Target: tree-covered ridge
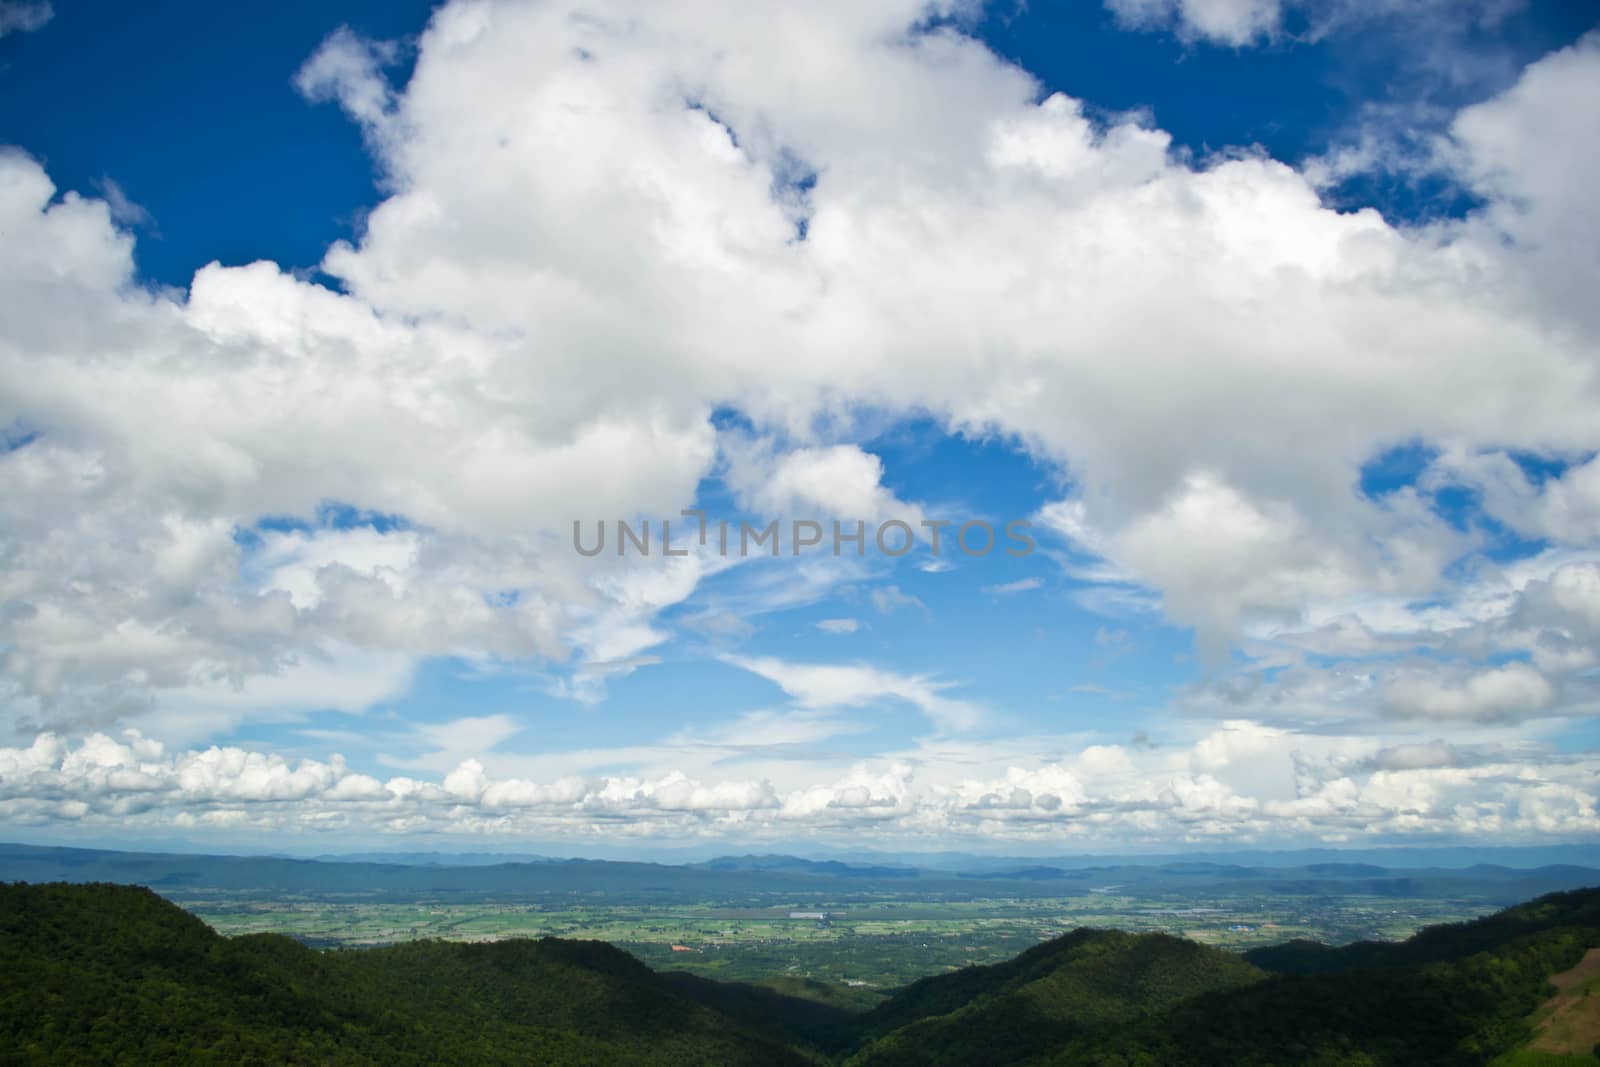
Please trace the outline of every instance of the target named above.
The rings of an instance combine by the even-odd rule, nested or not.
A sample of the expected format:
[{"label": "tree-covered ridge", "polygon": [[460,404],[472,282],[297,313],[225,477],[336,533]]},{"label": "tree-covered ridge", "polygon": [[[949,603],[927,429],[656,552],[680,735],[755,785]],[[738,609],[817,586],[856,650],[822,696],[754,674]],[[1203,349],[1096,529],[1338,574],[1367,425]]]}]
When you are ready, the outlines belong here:
[{"label": "tree-covered ridge", "polygon": [[[1373,1067],[1485,1064],[1529,1037],[1528,1017],[1552,992],[1549,981],[1600,943],[1600,889],[1549,895],[1483,919],[1431,927],[1403,943],[1364,943],[1336,948],[1300,942],[1238,957],[1175,939],[1086,930],[1041,945],[998,967],[968,969],[916,982],[856,1024],[863,1043],[852,1064],[941,1063],[1100,1065],[1107,1067],[1350,1065]],[[1317,972],[1268,976],[1249,963],[1282,971]]]},{"label": "tree-covered ridge", "polygon": [[1064,1046],[1043,1062],[1059,1065],[1269,1067],[1304,1064],[1367,1067],[1482,1065],[1523,1043],[1530,1034],[1528,1018],[1553,992],[1549,978],[1576,965],[1589,948],[1600,945],[1600,889],[1553,894],[1474,922],[1440,925],[1396,944],[1365,943],[1337,948],[1298,943],[1248,955],[1260,964],[1318,973],[1284,974],[1241,990],[1198,997],[1164,1013]]},{"label": "tree-covered ridge", "polygon": [[994,967],[974,967],[917,982],[861,1020],[860,1033],[871,1042],[851,1059],[853,1065],[1015,1063],[1046,1055],[1079,1036],[1158,1012],[1205,992],[1236,989],[1267,978],[1265,974],[1233,954],[1162,934],[1134,935],[1118,931],[1080,929]]},{"label": "tree-covered ridge", "polygon": [[1475,920],[1429,926],[1402,942],[1359,942],[1334,948],[1312,941],[1297,940],[1244,953],[1245,959],[1266,970],[1284,974],[1330,974],[1362,969],[1388,968],[1464,959],[1478,952],[1491,951],[1514,941],[1564,927],[1600,927],[1600,893],[1591,888],[1552,893]]},{"label": "tree-covered ridge", "polygon": [[1529,1036],[1525,1018],[1548,997],[1550,976],[1574,964],[1600,931],[1556,930],[1453,963],[1328,975],[1283,977],[1230,994],[1204,996],[1114,1033],[1057,1050],[1048,1064],[1147,1065],[1185,1064],[1243,1067],[1296,1064],[1333,1064],[1373,1067],[1481,1065]]},{"label": "tree-covered ridge", "polygon": [[602,943],[549,940],[469,944],[421,942],[373,950],[318,952],[276,934],[224,939],[193,917],[145,889],[107,885],[0,885],[0,1046],[6,1059],[37,1063],[312,1063],[361,1064],[513,1063],[608,1064],[709,1063],[768,1065],[807,1061],[780,1033],[766,1033],[674,993],[662,979],[624,952]]},{"label": "tree-covered ridge", "polygon": [[417,942],[386,948],[319,952],[276,934],[227,939],[148,890],[121,885],[0,885],[0,1062],[36,1063],[577,1064],[924,1064],[1287,1067],[1300,1064],[1393,1067],[1482,1064],[1524,1045],[1530,1015],[1553,993],[1549,978],[1573,967],[1600,939],[1600,889],[1554,894],[1479,921],[1431,928],[1406,943],[1328,948],[1298,943],[1255,957],[1287,973],[1270,974],[1241,957],[1168,936],[1079,929],[993,967],[975,967],[913,983],[876,1009],[854,1017],[837,1002],[676,974],[657,974],[626,953],[598,941],[522,940],[480,944]]}]

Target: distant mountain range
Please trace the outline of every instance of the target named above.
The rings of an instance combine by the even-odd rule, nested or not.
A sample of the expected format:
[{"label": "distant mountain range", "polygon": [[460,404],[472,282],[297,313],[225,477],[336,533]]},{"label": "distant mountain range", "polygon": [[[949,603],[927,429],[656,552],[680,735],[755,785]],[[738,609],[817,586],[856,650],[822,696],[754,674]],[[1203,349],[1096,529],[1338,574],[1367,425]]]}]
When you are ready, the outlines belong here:
[{"label": "distant mountain range", "polygon": [[356,892],[371,895],[449,894],[487,899],[545,893],[596,893],[621,902],[778,896],[800,900],[836,894],[842,885],[852,892],[871,893],[876,886],[901,892],[909,886],[950,897],[988,895],[1061,897],[1088,893],[1114,885],[1121,895],[1211,895],[1230,892],[1290,894],[1352,893],[1415,898],[1472,896],[1494,905],[1515,903],[1548,892],[1600,884],[1600,869],[1569,864],[1549,864],[1526,869],[1482,863],[1467,868],[1387,867],[1369,863],[1321,860],[1290,867],[1190,860],[1083,867],[1016,863],[965,871],[884,863],[859,864],[776,855],[735,856],[682,865],[579,859],[524,858],[462,863],[456,857],[403,853],[382,862],[371,858],[314,860],[269,856],[221,856],[126,852],[0,843],[0,881],[110,882],[146,885],[170,895],[205,889],[305,895]]},{"label": "distant mountain range", "polygon": [[868,1013],[854,1014],[807,996],[651,971],[626,953],[601,943],[515,940],[489,944],[422,942],[377,949],[318,952],[277,934],[226,939],[151,891],[125,885],[0,885],[0,1059],[17,1063],[620,1064],[1080,1065],[1214,1065],[1232,1067],[1353,1064],[1383,1067],[1426,1065],[1594,1063],[1589,1049],[1518,1050],[1538,1029],[1557,974],[1569,999],[1593,995],[1585,962],[1600,959],[1600,888],[1550,895],[1482,920],[1430,929],[1403,943],[1330,948],[1301,943],[1238,956],[1165,935],[1080,930],[1040,945],[999,966],[969,968],[915,982]]},{"label": "distant mountain range", "polygon": [[[690,866],[731,860],[776,858],[839,863],[852,867],[875,866],[962,873],[1044,866],[1066,869],[1199,863],[1266,868],[1304,867],[1323,863],[1359,863],[1390,868],[1466,868],[1482,863],[1524,869],[1558,864],[1600,869],[1600,842],[1505,846],[1408,844],[1357,847],[1249,848],[1136,853],[1030,853],[1024,855],[951,851],[914,852],[827,847],[806,843],[774,844],[758,855],[722,854],[702,846],[687,848],[641,847],[625,850],[597,844],[595,853],[574,857],[560,842],[529,843],[527,851],[466,851],[451,847],[333,851],[314,854],[245,847],[243,852],[222,854],[336,862],[367,862],[430,866],[465,866],[554,861],[576,858],[673,866]],[[167,854],[214,854],[211,849],[182,838],[139,845],[138,852]],[[92,839],[69,844],[87,851],[131,851],[123,840]]]},{"label": "distant mountain range", "polygon": [[851,863],[908,865],[922,868],[972,872],[1037,865],[1074,869],[1109,866],[1154,866],[1179,863],[1201,863],[1268,868],[1299,867],[1323,863],[1364,863],[1388,868],[1415,867],[1463,868],[1483,863],[1524,869],[1555,864],[1600,867],[1600,842],[1521,846],[1438,845],[1279,849],[1257,848],[1211,851],[1189,850],[1179,853],[1033,855],[1021,858],[960,852],[910,853],[863,850],[833,853],[825,857]]},{"label": "distant mountain range", "polygon": [[[414,866],[442,867],[453,866],[484,866],[513,863],[558,862],[551,857],[536,854],[473,852],[372,852],[320,855],[308,858],[321,862],[354,862]],[[284,855],[278,855],[273,858],[295,859],[306,858]]]}]

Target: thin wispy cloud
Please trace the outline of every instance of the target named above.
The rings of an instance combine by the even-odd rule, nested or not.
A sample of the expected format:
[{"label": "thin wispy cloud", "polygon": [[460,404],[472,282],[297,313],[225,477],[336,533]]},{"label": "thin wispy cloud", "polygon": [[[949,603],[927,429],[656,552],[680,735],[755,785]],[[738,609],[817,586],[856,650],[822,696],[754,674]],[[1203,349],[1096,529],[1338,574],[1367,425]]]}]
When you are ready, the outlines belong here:
[{"label": "thin wispy cloud", "polygon": [[993,596],[1011,596],[1036,590],[1043,586],[1043,579],[1036,577],[1030,577],[1006,583],[981,586],[981,592]]}]

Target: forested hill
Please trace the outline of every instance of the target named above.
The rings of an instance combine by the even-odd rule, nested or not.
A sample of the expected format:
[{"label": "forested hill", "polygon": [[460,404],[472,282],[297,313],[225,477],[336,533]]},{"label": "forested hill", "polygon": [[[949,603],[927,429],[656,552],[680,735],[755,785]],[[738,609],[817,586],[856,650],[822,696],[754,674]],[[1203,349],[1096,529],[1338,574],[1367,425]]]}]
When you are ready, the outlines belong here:
[{"label": "forested hill", "polygon": [[[624,952],[600,943],[550,940],[468,944],[421,942],[386,948],[319,952],[273,934],[227,939],[150,891],[124,885],[0,885],[0,1062],[38,1063],[573,1064],[1024,1064],[1283,1066],[1298,1064],[1398,1067],[1485,1064],[1526,1040],[1529,1016],[1551,995],[1550,977],[1573,968],[1600,940],[1600,889],[1555,894],[1476,922],[1433,928],[1402,944],[1331,949],[1297,944],[1243,958],[1165,935],[1078,930],[996,966],[972,968],[915,982],[875,1010],[859,1016],[766,989],[654,973]],[[1586,1056],[1508,1062],[1577,1064],[1596,1061]]]},{"label": "forested hill", "polygon": [[[857,1022],[858,1046],[851,1065],[995,1063],[1159,1067],[1188,1063],[1229,1067],[1281,1067],[1298,1064],[1404,1067],[1484,1064],[1522,1043],[1528,1035],[1528,1017],[1550,996],[1549,978],[1572,967],[1600,940],[1600,889],[1550,895],[1477,921],[1432,927],[1405,942],[1332,948],[1300,942],[1238,956],[1160,935],[1133,936],[1112,931],[1077,931],[995,967],[973,968],[916,982]],[[1581,1059],[1531,1059],[1542,1067],[1596,1061],[1585,1050]]]},{"label": "forested hill", "polygon": [[1478,952],[1491,951],[1514,942],[1562,928],[1600,928],[1600,890],[1588,889],[1571,892],[1553,893],[1476,920],[1432,926],[1401,942],[1359,942],[1334,948],[1314,942],[1296,941],[1245,952],[1245,959],[1267,970],[1287,974],[1327,974],[1461,960]]},{"label": "forested hill", "polygon": [[674,993],[663,979],[622,951],[600,942],[514,940],[488,944],[421,942],[380,949],[318,952],[277,934],[222,939],[202,922],[147,890],[122,885],[0,885],[0,1060],[43,1063],[570,1064],[748,1064],[754,1067],[807,1062],[784,1035],[765,1033]]},{"label": "forested hill", "polygon": [[1162,934],[1135,935],[1118,931],[1083,929],[1042,944],[1005,963],[990,967],[974,967],[917,981],[860,1020],[856,1033],[867,1043],[851,1062],[876,1065],[1016,1063],[1044,1056],[1073,1039],[1171,1007],[1202,993],[1234,989],[1265,979],[1267,974],[1233,954]]},{"label": "forested hill", "polygon": [[1600,941],[1600,888],[1550,895],[1484,919],[1429,928],[1404,942],[1383,946],[1312,947],[1301,941],[1286,951],[1262,950],[1248,955],[1260,965],[1286,971],[1303,970],[1305,959],[1314,959],[1324,973],[1287,973],[1230,993],[1202,995],[1163,1013],[1058,1049],[1044,1064],[1134,1067],[1179,1064],[1255,1067],[1302,1064],[1378,1067],[1480,1065],[1494,1061],[1498,1067],[1571,1067],[1596,1061],[1592,1048],[1573,1049],[1574,1057],[1516,1052],[1531,1034],[1530,1016],[1554,993],[1549,979],[1576,966]]}]

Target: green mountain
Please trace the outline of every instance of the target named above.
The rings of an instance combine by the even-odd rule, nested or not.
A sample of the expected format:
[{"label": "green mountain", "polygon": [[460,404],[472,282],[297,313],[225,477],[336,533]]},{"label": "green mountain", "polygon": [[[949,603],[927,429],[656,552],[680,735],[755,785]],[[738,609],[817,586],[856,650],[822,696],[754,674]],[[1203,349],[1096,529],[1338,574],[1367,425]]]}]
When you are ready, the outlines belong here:
[{"label": "green mountain", "polygon": [[1235,955],[1190,941],[1159,934],[1134,935],[1118,931],[1082,929],[1038,946],[1005,963],[989,967],[975,967],[918,981],[860,1020],[856,1031],[867,1043],[849,1062],[862,1065],[1008,1063],[1023,1062],[1045,1055],[1077,1037],[1162,1010],[1205,992],[1237,989],[1267,978],[1266,974]]},{"label": "green mountain", "polygon": [[730,1017],[682,995],[631,956],[604,943],[524,940],[482,944],[419,942],[382,949],[318,952],[277,934],[223,939],[197,919],[145,889],[108,885],[0,885],[0,1061],[57,1063],[558,1064],[788,1064],[808,1061],[784,1034]]},{"label": "green mountain", "polygon": [[918,980],[868,1012],[834,989],[792,978],[779,989],[721,983],[684,974],[656,974],[623,951],[595,942],[513,940],[489,944],[419,942],[385,948],[320,952],[274,934],[227,939],[147,889],[103,884],[0,885],[0,1063],[437,1064],[925,1064],[1276,1067],[1305,1064],[1389,1067],[1596,1062],[1581,1045],[1595,1029],[1587,998],[1599,987],[1600,889],[1554,894],[1477,921],[1431,928],[1404,943],[1328,947],[1299,942],[1241,957],[1173,937],[1080,929],[1001,963]]},{"label": "green mountain", "polygon": [[1550,894],[1473,921],[1432,926],[1401,942],[1359,942],[1335,948],[1303,940],[1247,951],[1245,958],[1263,969],[1284,974],[1327,974],[1460,960],[1479,952],[1492,951],[1517,940],[1568,927],[1600,927],[1600,893],[1592,889]]},{"label": "green mountain", "polygon": [[1253,1067],[1296,1064],[1384,1067],[1480,1065],[1524,1043],[1532,1033],[1531,1017],[1555,992],[1550,978],[1574,968],[1590,949],[1600,945],[1600,889],[1553,894],[1478,921],[1433,927],[1404,942],[1387,945],[1366,943],[1331,949],[1302,942],[1248,954],[1258,964],[1289,972],[1231,993],[1202,995],[1168,1011],[1057,1049],[1047,1064],[1124,1066],[1181,1064]]}]

